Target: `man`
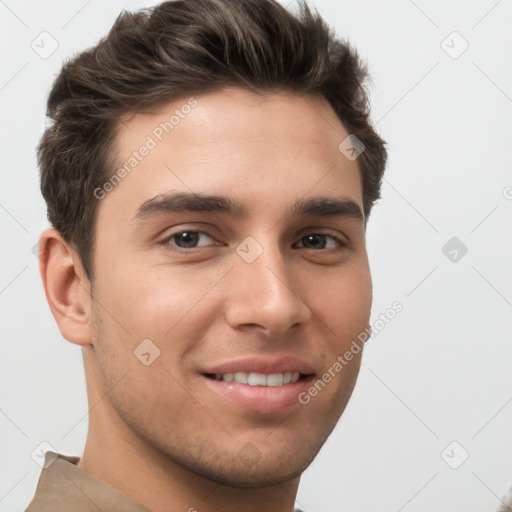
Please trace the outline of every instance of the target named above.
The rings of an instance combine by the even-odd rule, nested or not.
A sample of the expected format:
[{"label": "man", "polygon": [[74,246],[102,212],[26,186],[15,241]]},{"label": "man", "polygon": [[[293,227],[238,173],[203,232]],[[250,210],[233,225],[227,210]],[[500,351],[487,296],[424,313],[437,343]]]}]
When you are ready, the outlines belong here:
[{"label": "man", "polygon": [[345,409],[356,382],[364,343],[368,339],[372,289],[365,240],[366,221],[379,192],[386,161],[384,142],[371,127],[364,85],[366,70],[354,50],[333,35],[320,17],[303,5],[297,18],[272,0],[180,0],[134,13],[122,12],[105,40],[65,64],[48,98],[48,114],[54,123],[46,129],[38,149],[42,189],[52,226],[40,236],[40,268],[47,300],[64,338],[82,347],[90,414],[87,440],[82,457],[49,452],[29,512],[56,511],[293,511],[301,474],[315,458]]}]

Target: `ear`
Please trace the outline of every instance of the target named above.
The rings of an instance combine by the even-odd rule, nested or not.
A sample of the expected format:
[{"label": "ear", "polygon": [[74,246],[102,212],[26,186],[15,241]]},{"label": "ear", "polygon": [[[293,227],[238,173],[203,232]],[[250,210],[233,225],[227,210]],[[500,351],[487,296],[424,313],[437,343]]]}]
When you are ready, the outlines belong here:
[{"label": "ear", "polygon": [[58,231],[53,228],[49,228],[41,233],[39,240],[39,267],[47,300],[52,313],[64,338],[73,343],[84,346],[93,344],[90,329],[90,323],[91,287],[77,252],[62,237]]}]

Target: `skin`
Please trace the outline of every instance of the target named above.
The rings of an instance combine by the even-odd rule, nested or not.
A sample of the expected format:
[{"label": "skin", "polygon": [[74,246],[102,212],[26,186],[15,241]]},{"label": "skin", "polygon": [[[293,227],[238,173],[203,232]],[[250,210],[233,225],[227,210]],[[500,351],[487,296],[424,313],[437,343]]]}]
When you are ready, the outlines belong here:
[{"label": "skin", "polygon": [[[90,412],[87,444],[78,466],[156,512],[182,511],[194,508],[200,511],[292,511],[301,473],[310,464],[342,415],[356,383],[362,350],[306,405],[298,403],[283,411],[263,413],[246,409],[213,392],[199,373],[200,368],[249,355],[279,356],[290,353],[309,362],[319,378],[369,325],[372,292],[363,221],[349,216],[299,217],[287,214],[295,199],[316,196],[344,196],[363,208],[362,185],[357,161],[349,161],[337,148],[348,133],[323,97],[267,93],[263,98],[234,87],[195,97],[198,105],[98,204],[94,258],[94,287],[92,291],[76,251],[51,227],[41,234],[41,273],[49,305],[64,338],[82,347]],[[134,221],[138,206],[156,195],[172,191],[230,194],[250,211],[246,220],[216,212],[170,212]],[[119,127],[117,142],[120,166],[144,142],[148,134],[189,98],[164,104],[151,114],[125,116]],[[133,353],[143,339],[151,339],[161,354],[147,367]],[[235,251],[248,235],[254,238],[264,251],[250,264]],[[166,236],[195,230],[204,233],[189,249],[176,237],[160,244]],[[318,233],[328,236],[311,241],[305,235]],[[337,237],[346,244],[341,248],[331,236]]]}]

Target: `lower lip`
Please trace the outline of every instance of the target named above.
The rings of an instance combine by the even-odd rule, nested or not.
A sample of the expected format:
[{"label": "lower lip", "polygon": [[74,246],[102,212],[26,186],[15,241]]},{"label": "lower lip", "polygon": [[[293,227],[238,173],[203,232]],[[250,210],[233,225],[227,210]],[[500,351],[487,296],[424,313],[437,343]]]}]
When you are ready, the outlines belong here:
[{"label": "lower lip", "polygon": [[310,387],[313,376],[311,375],[296,382],[287,384],[280,386],[255,386],[238,383],[233,381],[229,382],[212,379],[202,375],[208,386],[216,392],[219,393],[231,401],[246,409],[262,413],[271,413],[283,411],[300,404],[298,397],[299,394],[305,391]]}]

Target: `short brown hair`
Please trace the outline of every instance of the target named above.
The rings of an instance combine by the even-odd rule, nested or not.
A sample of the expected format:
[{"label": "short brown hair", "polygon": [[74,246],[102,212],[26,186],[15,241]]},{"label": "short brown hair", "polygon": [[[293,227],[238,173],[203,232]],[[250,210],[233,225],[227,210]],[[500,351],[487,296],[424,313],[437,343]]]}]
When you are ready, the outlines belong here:
[{"label": "short brown hair", "polygon": [[338,38],[317,12],[313,14],[305,3],[301,3],[299,14],[295,16],[274,0],[174,0],[134,12],[122,11],[109,32],[98,44],[65,62],[51,89],[47,104],[47,116],[54,122],[46,128],[37,149],[41,178],[41,190],[48,207],[48,219],[68,243],[76,248],[89,279],[93,277],[92,258],[94,247],[95,215],[98,199],[92,192],[107,180],[116,168],[115,138],[120,116],[131,111],[139,112],[187,95],[204,93],[235,85],[258,94],[282,90],[302,94],[319,94],[326,98],[348,132],[356,136],[366,147],[358,159],[362,176],[364,211],[367,218],[374,203],[380,196],[380,189],[387,158],[385,143],[374,130],[369,119],[369,104],[364,82],[368,79],[367,68],[351,45]]}]

